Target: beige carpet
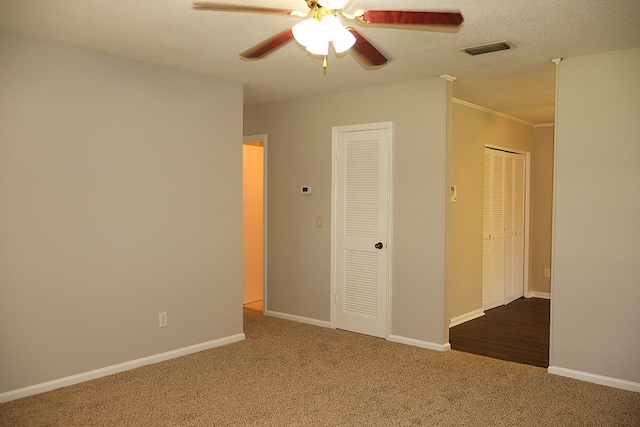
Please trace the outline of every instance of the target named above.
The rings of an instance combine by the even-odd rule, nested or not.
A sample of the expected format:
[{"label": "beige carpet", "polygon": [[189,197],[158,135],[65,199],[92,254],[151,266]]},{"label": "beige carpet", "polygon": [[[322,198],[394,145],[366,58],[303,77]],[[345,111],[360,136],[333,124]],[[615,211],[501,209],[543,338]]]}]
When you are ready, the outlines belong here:
[{"label": "beige carpet", "polygon": [[389,342],[380,339],[273,318],[245,309],[245,341],[26,398],[0,405],[0,426],[417,426],[640,426],[640,394],[547,374],[545,369],[495,360],[455,351],[437,352]]}]

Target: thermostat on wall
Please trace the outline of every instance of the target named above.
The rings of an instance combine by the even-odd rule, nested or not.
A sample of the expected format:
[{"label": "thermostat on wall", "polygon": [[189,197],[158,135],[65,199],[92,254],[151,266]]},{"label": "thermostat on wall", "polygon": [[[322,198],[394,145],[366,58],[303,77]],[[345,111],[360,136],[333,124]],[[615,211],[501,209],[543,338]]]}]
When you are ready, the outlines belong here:
[{"label": "thermostat on wall", "polygon": [[312,194],[313,189],[312,188],[311,186],[302,186],[301,189],[301,193],[304,194],[308,194],[306,195]]}]

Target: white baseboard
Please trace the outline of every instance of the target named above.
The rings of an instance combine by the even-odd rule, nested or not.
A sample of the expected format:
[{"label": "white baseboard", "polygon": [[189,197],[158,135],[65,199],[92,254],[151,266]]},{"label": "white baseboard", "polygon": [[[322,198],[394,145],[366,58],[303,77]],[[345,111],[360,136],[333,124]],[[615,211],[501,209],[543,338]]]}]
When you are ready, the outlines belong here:
[{"label": "white baseboard", "polygon": [[[442,345],[400,336],[390,335],[388,339],[389,341],[438,351],[449,351],[451,348],[449,343]],[[322,327],[331,328],[331,323],[327,321],[324,321],[285,313],[270,311],[266,311],[265,315],[313,325]]]},{"label": "white baseboard", "polygon": [[422,348],[438,351],[447,351],[451,349],[450,343],[442,344],[438,344],[410,338],[394,335],[390,335],[388,339],[390,341]]},{"label": "white baseboard", "polygon": [[267,310],[264,314],[268,316],[304,323],[322,327],[330,328],[331,326],[330,322],[326,321],[322,321],[317,319],[309,318],[295,315],[284,313]]},{"label": "white baseboard", "polygon": [[450,319],[449,326],[450,328],[461,324],[474,319],[484,316],[485,314],[484,310],[480,309],[473,311]]},{"label": "white baseboard", "polygon": [[530,291],[532,292],[527,292],[525,296],[527,298],[534,298],[549,299],[550,301],[551,297],[551,294],[549,293],[544,292]]},{"label": "white baseboard", "polygon": [[238,334],[178,349],[159,354],[137,359],[130,361],[70,376],[34,385],[11,391],[0,393],[0,403],[6,402],[20,398],[45,392],[114,374],[121,372],[156,363],[213,348],[244,340],[246,335]]},{"label": "white baseboard", "polygon": [[630,391],[636,392],[640,392],[640,383],[609,377],[599,375],[586,372],[579,371],[553,366],[548,366],[548,373],[580,380]]}]

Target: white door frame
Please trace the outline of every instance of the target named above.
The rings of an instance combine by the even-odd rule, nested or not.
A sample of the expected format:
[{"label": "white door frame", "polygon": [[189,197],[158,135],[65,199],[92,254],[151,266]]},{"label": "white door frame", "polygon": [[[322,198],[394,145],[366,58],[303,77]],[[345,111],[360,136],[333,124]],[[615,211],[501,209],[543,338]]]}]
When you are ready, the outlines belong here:
[{"label": "white door frame", "polygon": [[493,149],[525,155],[525,215],[524,222],[525,220],[524,259],[523,295],[528,298],[532,295],[529,290],[529,252],[530,230],[530,179],[530,174],[531,170],[530,165],[531,152],[485,143],[483,147]]},{"label": "white door frame", "polygon": [[267,222],[267,171],[267,158],[268,152],[267,148],[268,142],[268,134],[258,134],[256,135],[251,135],[243,136],[243,144],[246,142],[259,141],[263,141],[263,312],[267,312],[268,303],[267,298]]},{"label": "white door frame", "polygon": [[388,239],[386,243],[387,259],[387,285],[386,289],[387,295],[385,338],[388,340],[391,334],[392,281],[393,239],[393,161],[394,130],[392,122],[380,122],[374,123],[332,127],[332,146],[331,207],[331,249],[330,272],[330,327],[336,329],[336,295],[337,291],[336,280],[336,236],[337,230],[335,225],[336,221],[337,173],[338,134],[344,132],[353,132],[382,129],[390,129],[392,137],[387,155],[387,174],[388,190],[387,221]]}]

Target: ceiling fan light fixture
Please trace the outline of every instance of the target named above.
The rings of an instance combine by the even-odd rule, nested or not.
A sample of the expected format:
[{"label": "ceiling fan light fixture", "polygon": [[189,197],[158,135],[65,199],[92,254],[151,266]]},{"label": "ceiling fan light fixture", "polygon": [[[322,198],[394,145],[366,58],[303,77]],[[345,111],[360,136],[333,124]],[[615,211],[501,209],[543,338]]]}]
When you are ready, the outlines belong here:
[{"label": "ceiling fan light fixture", "polygon": [[311,44],[318,39],[321,34],[320,22],[313,18],[309,18],[297,24],[292,27],[292,32],[295,40],[303,46],[307,47]]},{"label": "ceiling fan light fixture", "polygon": [[313,54],[324,56],[328,54],[329,44],[329,40],[326,27],[322,25],[322,22],[314,18],[310,18],[295,25],[292,29],[293,36],[298,43],[305,47],[307,51]]},{"label": "ceiling fan light fixture", "polygon": [[355,44],[356,40],[355,36],[344,27],[339,19],[334,15],[325,15],[320,23],[325,37],[333,43],[334,50],[338,53],[342,53],[348,50]]},{"label": "ceiling fan light fixture", "polygon": [[311,53],[317,55],[324,56],[328,55],[329,43],[326,39],[316,39],[306,47],[306,50]]},{"label": "ceiling fan light fixture", "polygon": [[319,21],[315,18],[310,18],[295,25],[292,29],[293,36],[297,42],[303,46],[312,54],[324,56],[328,54],[329,42],[333,44],[334,50],[338,53],[342,53],[348,50],[355,44],[356,40],[355,36],[343,26],[339,19],[334,15],[327,14]]},{"label": "ceiling fan light fixture", "polygon": [[339,37],[333,40],[332,42],[335,52],[339,54],[347,51],[354,45],[356,41],[356,37],[349,31],[347,29],[343,28],[344,31],[340,33]]},{"label": "ceiling fan light fixture", "polygon": [[327,38],[327,39],[331,40],[338,35],[340,31],[343,27],[339,19],[334,15],[325,15],[320,22],[320,27],[323,33]]}]

